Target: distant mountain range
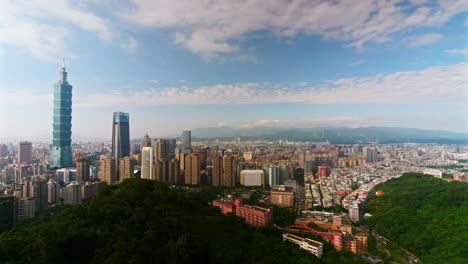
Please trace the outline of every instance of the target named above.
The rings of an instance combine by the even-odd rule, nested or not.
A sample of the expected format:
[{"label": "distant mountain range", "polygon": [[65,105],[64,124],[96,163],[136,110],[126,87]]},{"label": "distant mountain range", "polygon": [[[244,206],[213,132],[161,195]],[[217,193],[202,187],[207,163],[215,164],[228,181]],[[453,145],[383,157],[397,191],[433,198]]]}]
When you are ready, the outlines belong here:
[{"label": "distant mountain range", "polygon": [[241,137],[241,141],[262,140],[275,141],[279,140],[300,141],[330,141],[331,143],[342,144],[369,143],[373,142],[382,143],[403,143],[407,142],[420,143],[462,144],[468,143],[468,133],[460,133],[445,131],[426,130],[411,128],[383,127],[362,127],[358,128],[334,127],[312,128],[288,128],[268,127],[246,128],[218,127],[213,128],[201,128],[192,130],[192,136],[194,140],[209,141],[219,138],[221,140],[232,140],[237,137]]},{"label": "distant mountain range", "polygon": [[[211,128],[200,128],[192,129],[192,135],[193,141],[214,141],[217,137],[222,141],[230,141],[238,137],[243,141],[250,141],[261,140],[274,141],[283,140],[304,142],[307,141],[319,142],[330,141],[331,143],[342,144],[371,143],[375,142],[382,143],[429,143],[452,144],[468,144],[468,133],[460,133],[445,131],[426,130],[411,128],[383,127],[363,127],[357,128],[335,127],[307,128],[290,128],[268,127],[244,128],[222,127],[213,127]],[[5,142],[16,142],[24,140],[35,142],[51,142],[51,135],[43,136],[0,138],[0,143]],[[95,142],[110,141],[110,139],[105,139],[78,135],[74,135],[72,140],[73,144],[79,141],[86,142]],[[152,138],[175,138],[180,140],[180,136],[175,135],[171,136],[156,137],[150,136]],[[142,138],[132,138],[131,142],[141,142]]]}]

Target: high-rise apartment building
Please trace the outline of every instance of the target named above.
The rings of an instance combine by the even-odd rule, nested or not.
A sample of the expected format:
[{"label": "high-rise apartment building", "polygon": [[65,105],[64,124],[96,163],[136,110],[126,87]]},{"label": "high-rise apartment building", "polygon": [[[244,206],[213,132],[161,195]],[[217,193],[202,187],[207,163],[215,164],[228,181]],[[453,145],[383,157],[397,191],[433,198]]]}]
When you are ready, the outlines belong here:
[{"label": "high-rise apartment building", "polygon": [[0,144],[0,158],[7,156],[7,152],[8,150],[7,145],[3,144]]},{"label": "high-rise apartment building", "polygon": [[67,80],[67,73],[65,69],[65,65],[63,65],[60,75],[60,81],[54,86],[53,131],[53,140],[50,163],[50,167],[55,168],[65,168],[73,166],[73,162],[71,146],[72,108],[72,85],[69,84]]},{"label": "high-rise apartment building", "polygon": [[191,131],[183,131],[182,136],[182,152],[188,154],[190,154],[192,152],[191,141]]},{"label": "high-rise apartment building", "polygon": [[47,184],[48,185],[47,194],[48,192],[47,197],[48,203],[53,204],[58,204],[60,200],[60,185],[56,180],[52,179],[51,178]]},{"label": "high-rise apartment building", "polygon": [[85,182],[90,180],[90,164],[88,160],[86,158],[82,157],[77,159],[76,160],[76,181],[81,182]]},{"label": "high-rise apartment building", "polygon": [[169,161],[169,170],[168,183],[171,184],[176,184],[179,182],[180,172],[180,167],[179,160],[175,159],[173,159]]},{"label": "high-rise apartment building", "polygon": [[165,139],[158,139],[155,141],[154,150],[155,160],[158,161],[163,159],[167,159],[169,156],[169,152],[170,144],[169,140]]},{"label": "high-rise apartment building", "polygon": [[140,150],[140,152],[142,148],[145,147],[151,147],[151,140],[147,134],[146,133],[143,139],[141,145]]},{"label": "high-rise apartment building", "polygon": [[168,182],[169,174],[169,160],[165,159],[161,160],[156,160],[153,169],[154,169],[154,173],[153,174],[156,180],[159,181],[164,182]]},{"label": "high-rise apartment building", "polygon": [[28,197],[26,198],[19,198],[15,199],[16,219],[16,221],[21,221],[26,219],[33,218],[35,215],[35,202],[33,197]]},{"label": "high-rise apartment building", "polygon": [[223,164],[222,168],[223,172],[222,177],[222,184],[223,186],[234,187],[236,184],[236,160],[233,156],[229,155],[225,155],[223,158]]},{"label": "high-rise apartment building", "polygon": [[223,164],[223,160],[221,156],[217,154],[213,157],[212,162],[212,185],[217,186],[221,186],[222,184]]},{"label": "high-rise apartment building", "polygon": [[130,157],[130,143],[129,120],[129,114],[121,112],[114,112],[113,115],[112,138],[112,157],[114,160],[115,165],[115,169],[118,170],[119,166],[120,159],[124,157]]},{"label": "high-rise apartment building", "polygon": [[32,177],[30,181],[27,183],[31,184],[31,190],[30,197],[34,197],[35,201],[35,211],[37,212],[48,209],[48,195],[47,188],[48,188],[46,180],[43,179],[37,176],[36,177]]},{"label": "high-rise apartment building", "polygon": [[200,176],[201,170],[201,166],[199,157],[195,154],[194,153],[187,155],[185,158],[185,169],[184,173],[185,177],[185,184],[188,184],[197,185],[201,183],[201,174]]},{"label": "high-rise apartment building", "polygon": [[61,198],[63,199],[64,203],[64,204],[68,204],[73,205],[80,204],[82,203],[81,192],[82,194],[81,187],[82,184],[75,181],[72,181],[71,183],[61,189]]},{"label": "high-rise apartment building", "polygon": [[117,181],[117,177],[116,172],[115,163],[113,158],[106,158],[102,160],[101,161],[101,162],[100,180],[105,182],[110,185],[111,184],[115,184]]},{"label": "high-rise apartment building", "polygon": [[32,144],[31,142],[23,141],[24,142],[20,142],[18,146],[18,163],[30,163],[32,160]]},{"label": "high-rise apartment building", "polygon": [[149,147],[143,147],[141,153],[142,156],[141,161],[141,178],[144,179],[152,179],[154,180],[155,178],[153,174],[153,148]]},{"label": "high-rise apartment building", "polygon": [[119,176],[120,182],[124,181],[126,179],[130,179],[134,177],[134,165],[135,161],[130,157],[125,157],[120,160]]},{"label": "high-rise apartment building", "polygon": [[266,183],[271,187],[275,186],[279,184],[279,167],[276,165],[270,164],[265,167],[266,171]]}]

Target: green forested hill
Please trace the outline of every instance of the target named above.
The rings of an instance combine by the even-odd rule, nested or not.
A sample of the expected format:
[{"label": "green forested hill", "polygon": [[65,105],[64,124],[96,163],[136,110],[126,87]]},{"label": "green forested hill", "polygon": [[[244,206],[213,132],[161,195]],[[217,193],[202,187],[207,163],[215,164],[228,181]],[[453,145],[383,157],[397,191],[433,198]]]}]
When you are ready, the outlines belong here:
[{"label": "green forested hill", "polygon": [[379,185],[377,189],[385,192],[384,196],[374,196],[368,205],[366,211],[372,214],[372,217],[364,221],[387,238],[396,242],[402,247],[415,254],[426,264],[453,263],[468,263],[468,183],[449,182],[426,175],[414,173],[406,173],[401,177]]},{"label": "green forested hill", "polygon": [[222,215],[219,210],[208,205],[215,192],[209,190],[200,192],[187,193],[181,190],[171,190],[165,184],[141,179],[133,179],[116,186],[109,186],[96,198],[80,206],[66,209],[56,214],[46,221],[41,220],[36,224],[21,225],[0,236],[0,263],[164,263],[313,263],[361,263],[361,260],[346,252],[337,252],[327,244],[325,256],[320,260],[291,244],[282,242],[280,233],[274,228],[255,229],[246,225],[239,217]]}]

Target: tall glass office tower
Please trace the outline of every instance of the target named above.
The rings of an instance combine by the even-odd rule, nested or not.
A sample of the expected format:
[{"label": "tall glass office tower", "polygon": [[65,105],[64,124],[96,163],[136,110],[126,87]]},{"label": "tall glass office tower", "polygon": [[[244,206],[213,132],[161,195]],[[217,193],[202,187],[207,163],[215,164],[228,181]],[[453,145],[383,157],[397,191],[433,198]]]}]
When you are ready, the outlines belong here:
[{"label": "tall glass office tower", "polygon": [[191,142],[191,131],[183,131],[182,134],[182,139],[181,137],[183,153],[188,154],[192,153]]},{"label": "tall glass office tower", "polygon": [[118,165],[121,158],[130,156],[130,146],[129,123],[129,114],[121,112],[114,112],[113,115],[112,143],[112,156],[116,164],[116,170],[118,169]]},{"label": "tall glass office tower", "polygon": [[53,129],[53,148],[51,153],[50,168],[61,168],[72,167],[73,163],[71,147],[71,140],[72,100],[72,86],[67,81],[67,73],[64,64],[60,73],[60,78],[59,82],[55,84],[54,88]]}]

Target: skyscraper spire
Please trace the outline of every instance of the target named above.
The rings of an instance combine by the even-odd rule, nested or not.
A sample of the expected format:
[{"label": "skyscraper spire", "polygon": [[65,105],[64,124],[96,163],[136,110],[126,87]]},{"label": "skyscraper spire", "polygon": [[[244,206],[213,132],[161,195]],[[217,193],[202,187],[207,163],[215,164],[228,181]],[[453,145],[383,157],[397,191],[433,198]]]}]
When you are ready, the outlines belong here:
[{"label": "skyscraper spire", "polygon": [[65,67],[65,58],[63,58],[62,63],[62,69],[60,73],[60,79],[59,83],[65,84],[68,83],[67,80],[67,73]]}]

